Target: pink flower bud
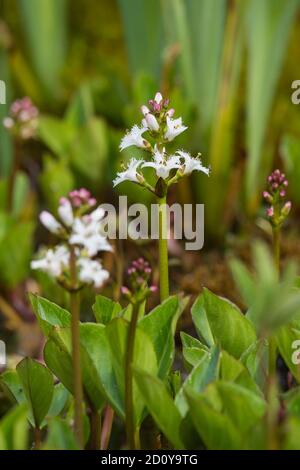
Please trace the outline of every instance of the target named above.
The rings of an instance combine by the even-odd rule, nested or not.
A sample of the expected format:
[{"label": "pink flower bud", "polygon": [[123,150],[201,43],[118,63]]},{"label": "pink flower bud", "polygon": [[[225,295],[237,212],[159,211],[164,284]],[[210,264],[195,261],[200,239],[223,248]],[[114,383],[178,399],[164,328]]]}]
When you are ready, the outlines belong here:
[{"label": "pink flower bud", "polygon": [[268,217],[273,217],[274,215],[274,209],[272,206],[266,210],[266,213]]},{"label": "pink flower bud", "polygon": [[121,289],[121,293],[124,295],[129,295],[130,293],[129,289],[125,286],[122,286]]},{"label": "pink flower bud", "polygon": [[175,109],[174,108],[170,108],[166,113],[167,116],[169,117],[173,117],[175,113]]}]

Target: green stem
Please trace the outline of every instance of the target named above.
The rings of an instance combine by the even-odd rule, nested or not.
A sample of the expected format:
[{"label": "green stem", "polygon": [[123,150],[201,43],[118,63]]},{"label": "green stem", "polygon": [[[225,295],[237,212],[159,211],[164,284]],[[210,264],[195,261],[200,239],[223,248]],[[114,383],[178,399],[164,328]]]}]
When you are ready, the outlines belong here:
[{"label": "green stem", "polygon": [[[280,227],[273,227],[273,255],[274,263],[277,271],[278,281],[280,277]],[[276,342],[275,338],[269,337],[269,378],[273,377],[276,373],[276,369],[277,349]]]},{"label": "green stem", "polygon": [[160,280],[160,300],[162,301],[169,297],[169,280],[168,257],[168,245],[167,222],[167,215],[166,196],[158,198],[159,208],[159,258]]},{"label": "green stem", "polygon": [[139,312],[139,303],[133,304],[132,316],[131,319],[127,339],[127,348],[125,362],[125,421],[127,440],[128,445],[131,450],[139,448],[139,437],[134,425],[134,417],[133,394],[133,373],[132,369],[134,354],[134,349],[136,330]]},{"label": "green stem", "polygon": [[76,257],[74,247],[70,247],[70,270],[71,282],[74,289],[70,294],[71,324],[72,346],[73,379],[74,407],[74,431],[79,444],[83,449],[83,409],[82,411],[83,400],[82,379],[81,375],[80,352],[80,293],[75,291],[77,284]]},{"label": "green stem", "polygon": [[275,266],[277,270],[278,275],[278,279],[279,279],[280,273],[280,228],[278,227],[273,227],[273,253]]}]

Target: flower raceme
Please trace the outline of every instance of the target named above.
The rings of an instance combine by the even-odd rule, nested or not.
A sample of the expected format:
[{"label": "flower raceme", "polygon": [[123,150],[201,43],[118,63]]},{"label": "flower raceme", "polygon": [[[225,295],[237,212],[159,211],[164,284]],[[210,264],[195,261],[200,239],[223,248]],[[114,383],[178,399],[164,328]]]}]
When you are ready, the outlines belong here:
[{"label": "flower raceme", "polygon": [[70,276],[70,269],[71,249],[73,249],[75,255],[79,287],[90,284],[97,288],[101,287],[108,278],[109,274],[102,266],[101,262],[97,257],[100,251],[112,251],[112,248],[102,230],[102,220],[105,214],[104,210],[99,207],[93,210],[91,209],[95,206],[96,201],[85,188],[71,192],[67,198],[61,198],[58,210],[58,219],[47,211],[43,211],[40,215],[40,221],[49,231],[57,236],[61,242],[53,248],[46,249],[41,252],[41,257],[31,262],[31,269],[39,269],[47,273],[58,280],[63,286],[68,287]]},{"label": "flower raceme", "polygon": [[3,119],[3,123],[4,127],[10,131],[14,135],[22,140],[26,140],[35,137],[37,131],[39,111],[34,105],[29,97],[25,97],[15,101],[11,104],[9,115]]},{"label": "flower raceme", "polygon": [[128,286],[121,286],[121,292],[132,304],[143,302],[150,294],[157,291],[157,286],[153,285],[150,285],[150,281],[152,270],[148,262],[143,258],[141,257],[133,261],[127,272]]},{"label": "flower raceme", "polygon": [[280,227],[283,223],[287,217],[291,209],[291,202],[286,200],[286,189],[288,186],[288,181],[286,178],[284,173],[281,173],[279,169],[277,169],[269,176],[267,180],[268,186],[267,190],[263,192],[263,197],[266,202],[270,205],[266,210],[266,214],[271,223],[273,227]]},{"label": "flower raceme", "polygon": [[[174,119],[174,109],[168,108],[169,104],[169,100],[162,97],[161,93],[157,92],[153,100],[149,100],[149,106],[144,105],[140,108],[143,115],[141,126],[134,125],[130,131],[122,138],[120,145],[120,151],[132,146],[146,150],[151,156],[150,160],[131,158],[127,166],[124,166],[123,171],[117,173],[114,183],[114,187],[125,181],[131,181],[154,191],[146,181],[141,170],[148,167],[153,168],[157,177],[165,181],[167,186],[177,182],[183,176],[188,175],[194,171],[200,171],[209,174],[209,169],[203,166],[199,157],[193,157],[187,152],[179,150],[170,155],[166,152],[165,146],[188,128],[183,125],[181,117]],[[146,134],[147,138],[143,135]]]}]

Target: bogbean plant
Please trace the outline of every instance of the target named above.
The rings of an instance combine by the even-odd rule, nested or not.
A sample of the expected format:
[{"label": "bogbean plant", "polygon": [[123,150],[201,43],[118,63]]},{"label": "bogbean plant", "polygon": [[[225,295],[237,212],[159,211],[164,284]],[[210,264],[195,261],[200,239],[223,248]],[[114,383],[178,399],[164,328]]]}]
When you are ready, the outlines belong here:
[{"label": "bogbean plant", "polygon": [[[112,249],[102,231],[103,211],[94,208],[96,202],[85,188],[74,191],[61,200],[56,216],[42,211],[41,221],[57,239],[58,244],[51,248],[43,249],[31,267],[44,270],[70,293],[70,312],[38,295],[30,295],[32,306],[45,337],[43,354],[44,364],[29,358],[22,359],[15,370],[6,370],[1,376],[1,389],[7,400],[15,404],[0,422],[0,447],[17,449],[31,447],[46,449],[65,449],[100,448],[100,443],[109,443],[111,425],[107,426],[106,418],[101,432],[101,418],[108,405],[124,424],[120,448],[228,449],[300,449],[300,443],[300,371],[298,351],[293,347],[300,338],[300,296],[295,266],[289,265],[279,274],[279,230],[288,214],[291,203],[284,203],[286,180],[277,170],[269,179],[270,188],[263,196],[270,206],[267,213],[274,232],[274,258],[263,244],[256,242],[253,248],[253,271],[234,258],[230,262],[231,270],[246,307],[244,314],[236,305],[204,288],[190,309],[196,336],[181,332],[182,352],[182,365],[174,371],[174,336],[178,319],[189,301],[180,294],[169,296],[168,257],[166,236],[165,203],[169,186],[194,170],[209,172],[198,159],[181,150],[171,155],[166,154],[165,145],[185,129],[180,119],[173,119],[174,110],[168,109],[168,102],[158,93],[142,110],[144,117],[140,127],[134,126],[121,142],[121,149],[134,144],[144,150],[150,159],[131,159],[127,167],[117,175],[114,185],[128,179],[155,193],[160,205],[160,234],[159,247],[161,303],[148,313],[147,299],[155,289],[151,282],[151,269],[147,261],[139,257],[128,269],[126,285],[121,288],[127,307],[98,293],[93,308],[95,322],[80,322],[80,292],[88,283],[98,289],[113,277],[102,266],[98,253]],[[143,173],[145,167],[154,168],[156,184],[152,186]],[[286,371],[281,377],[276,363],[280,356],[285,363]],[[151,427],[153,438],[148,438]]]}]

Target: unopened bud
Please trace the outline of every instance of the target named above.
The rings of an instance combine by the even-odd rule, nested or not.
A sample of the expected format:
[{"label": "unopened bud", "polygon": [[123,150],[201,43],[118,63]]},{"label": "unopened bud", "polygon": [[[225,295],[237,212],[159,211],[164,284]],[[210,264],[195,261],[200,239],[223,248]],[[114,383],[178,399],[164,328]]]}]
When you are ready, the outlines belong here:
[{"label": "unopened bud", "polygon": [[158,132],[159,128],[159,125],[157,120],[153,114],[149,113],[145,116],[145,117],[147,124],[150,130],[157,132]]}]

